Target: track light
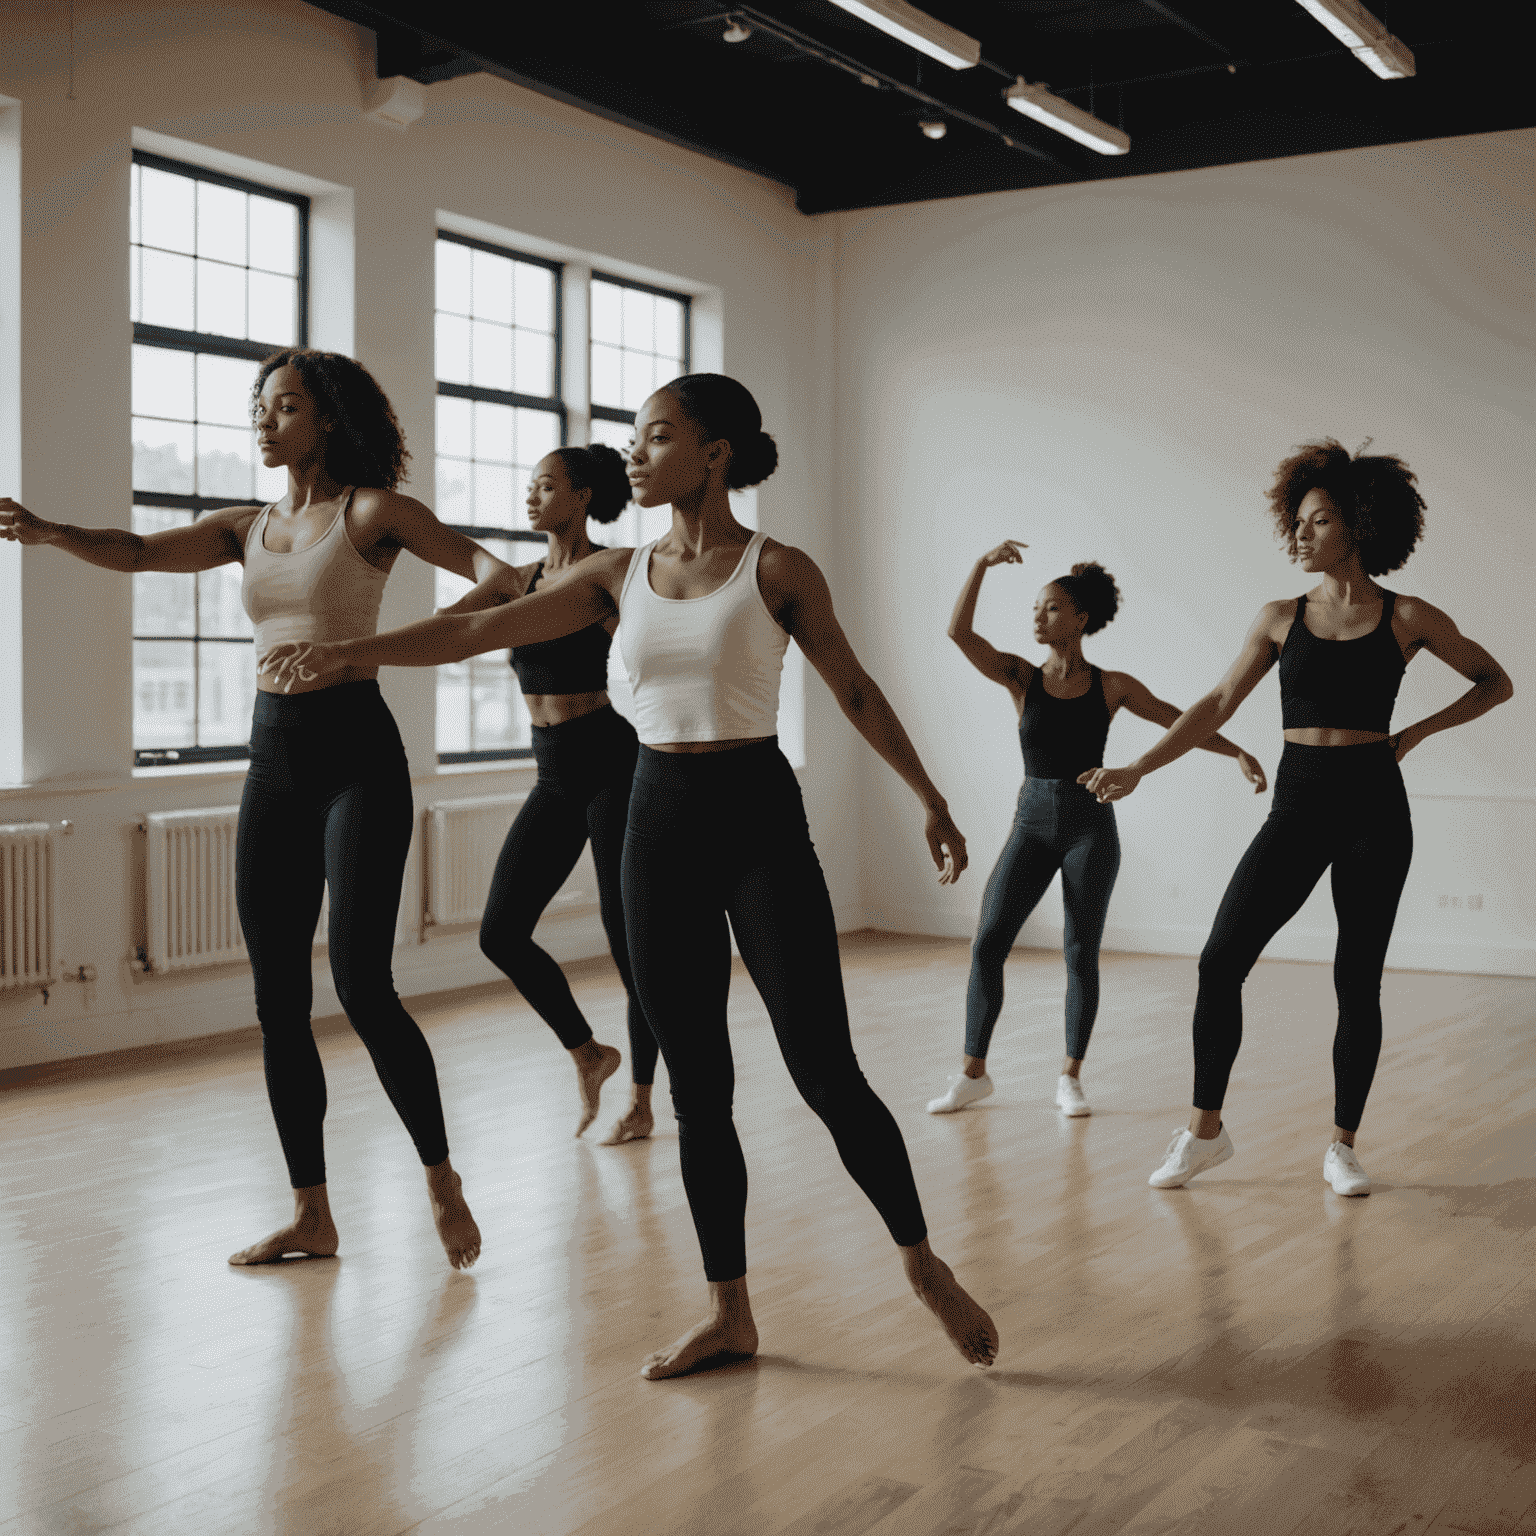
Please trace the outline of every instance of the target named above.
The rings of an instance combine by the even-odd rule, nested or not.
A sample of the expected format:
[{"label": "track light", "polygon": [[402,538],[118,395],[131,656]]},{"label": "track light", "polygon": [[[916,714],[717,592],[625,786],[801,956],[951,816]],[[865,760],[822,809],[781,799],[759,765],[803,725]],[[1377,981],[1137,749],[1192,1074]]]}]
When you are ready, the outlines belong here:
[{"label": "track light", "polygon": [[1031,85],[1022,76],[1004,93],[1009,107],[1104,155],[1119,155],[1127,153],[1130,147],[1129,135],[1052,93],[1043,85]]},{"label": "track light", "polygon": [[1303,7],[1381,79],[1399,79],[1413,76],[1416,72],[1415,56],[1404,43],[1389,32],[1384,23],[1355,0],[1297,0]]},{"label": "track light", "polygon": [[833,0],[834,4],[923,53],[957,70],[976,66],[980,62],[981,48],[979,41],[938,20],[903,0]]},{"label": "track light", "polygon": [[725,43],[736,44],[746,41],[752,34],[752,29],[733,19],[722,35]]},{"label": "track light", "polygon": [[919,120],[918,125],[923,135],[932,140],[941,140],[947,135],[947,123],[941,119],[925,119]]}]

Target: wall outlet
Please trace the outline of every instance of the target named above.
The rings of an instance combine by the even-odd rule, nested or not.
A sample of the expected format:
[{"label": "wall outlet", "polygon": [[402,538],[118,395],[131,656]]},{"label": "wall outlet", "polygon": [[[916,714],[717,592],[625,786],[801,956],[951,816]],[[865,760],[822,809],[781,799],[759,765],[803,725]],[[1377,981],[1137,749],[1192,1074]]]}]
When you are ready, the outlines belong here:
[{"label": "wall outlet", "polygon": [[1474,911],[1482,911],[1484,906],[1484,897],[1481,893],[1466,895],[1458,893],[1441,893],[1438,898],[1438,906],[1443,909],[1464,909]]}]

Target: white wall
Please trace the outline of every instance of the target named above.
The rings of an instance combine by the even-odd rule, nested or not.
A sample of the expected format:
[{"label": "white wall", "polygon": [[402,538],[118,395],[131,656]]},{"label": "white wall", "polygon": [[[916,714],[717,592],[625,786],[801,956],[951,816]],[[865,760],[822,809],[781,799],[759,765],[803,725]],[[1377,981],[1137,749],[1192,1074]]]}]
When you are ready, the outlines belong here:
[{"label": "white wall", "polygon": [[[1012,708],[942,637],[949,610],[974,556],[1009,535],[1031,543],[1026,567],[988,573],[977,628],[1001,646],[1034,657],[1027,614],[1037,588],[1079,559],[1103,559],[1124,592],[1123,614],[1087,648],[1092,661],[1132,671],[1164,698],[1187,705],[1224,671],[1261,602],[1306,589],[1271,537],[1261,492],[1291,445],[1324,434],[1406,456],[1428,501],[1428,532],[1419,552],[1388,584],[1436,602],[1499,658],[1516,681],[1517,699],[1469,727],[1434,737],[1406,760],[1417,851],[1389,963],[1523,975],[1534,973],[1532,754],[1530,319],[1531,131],[1397,146],[844,215],[837,235],[839,508],[855,540],[849,563],[865,595],[858,638],[919,742],[971,845],[973,872],[948,891],[934,886],[903,791],[878,765],[865,765],[864,894],[871,916],[894,929],[970,933],[987,871],[1003,842],[1021,772]],[[1233,864],[1266,812],[1229,761],[1199,752],[1147,780],[1118,813],[1125,856],[1106,935],[1111,947],[1197,953]],[[1271,675],[1226,731],[1274,770],[1280,747],[1278,689]],[[1431,656],[1412,664],[1394,718],[1401,725],[1439,708],[1467,685]],[[1267,952],[1295,958],[1331,958],[1334,928],[1325,886]],[[1109,760],[1127,761],[1157,733],[1125,716],[1112,727]],[[1060,901],[1053,895],[1025,931],[1026,942],[1059,943]]]},{"label": "white wall", "polygon": [[[7,218],[7,135],[21,122],[21,468],[3,486],[47,518],[126,527],[130,487],[127,193],[132,140],[154,134],[284,170],[302,188],[324,183],[323,235],[314,249],[318,344],[354,347],[392,397],[414,456],[414,489],[430,499],[433,434],[433,239],[438,210],[709,288],[722,365],[751,385],[785,448],[783,471],[758,495],[760,525],[832,562],[826,494],[830,477],[823,397],[831,372],[815,370],[811,225],[795,212],[787,190],[481,75],[428,88],[426,116],[404,132],[363,121],[360,106],[373,55],[368,34],[291,0],[190,8],[75,0],[74,100],[69,100],[66,11],[59,3],[12,4],[0,11],[0,462],[9,467],[16,417],[7,368],[7,262],[17,248],[15,221]],[[131,774],[130,582],[47,550],[0,548],[1,739],[14,741],[16,704],[6,692],[22,658],[23,783],[0,791],[0,821],[71,820],[76,830],[59,844],[65,894],[61,953],[70,964],[97,967],[95,986],[65,985],[50,997],[0,995],[0,1067],[253,1024],[250,977],[243,971],[136,979],[126,962],[142,931],[137,821],[144,811],[235,802],[239,772]],[[410,752],[417,802],[528,782],[529,768],[439,775],[435,767],[432,674],[396,669],[383,682]],[[823,691],[808,702],[811,747],[802,777],[814,821],[848,820],[857,784],[852,742]],[[467,933],[397,951],[396,979],[405,996],[496,977]],[[406,558],[388,586],[382,621],[394,625],[431,611],[432,573]],[[548,946],[563,959],[605,948],[593,918],[545,925]],[[835,904],[846,923],[860,920],[853,850],[827,861]],[[322,955],[316,971],[317,1012],[336,1009]]]}]

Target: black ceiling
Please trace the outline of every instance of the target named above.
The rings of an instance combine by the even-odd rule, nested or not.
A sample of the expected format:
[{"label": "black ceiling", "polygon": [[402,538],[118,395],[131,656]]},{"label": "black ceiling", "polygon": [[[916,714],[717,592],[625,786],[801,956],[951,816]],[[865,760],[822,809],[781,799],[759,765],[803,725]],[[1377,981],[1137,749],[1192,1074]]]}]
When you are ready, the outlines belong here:
[{"label": "black ceiling", "polygon": [[[322,0],[318,7],[376,31],[379,76],[408,75],[429,84],[480,70],[789,185],[806,214],[1522,127],[1536,123],[1536,99],[1512,28],[1524,6],[1449,0],[1371,0],[1372,8],[1416,54],[1416,77],[1384,82],[1359,62],[1294,0],[923,0],[922,9],[981,41],[984,63],[963,72],[932,62],[825,0],[769,0],[737,8],[707,0],[627,0],[606,4],[490,4],[448,0]],[[1019,74],[1123,127],[1133,143],[1126,156],[1102,156],[1006,108],[1000,93]],[[935,142],[918,131],[920,118],[946,117],[948,134]],[[732,18],[753,29],[744,43],[722,40]]]}]

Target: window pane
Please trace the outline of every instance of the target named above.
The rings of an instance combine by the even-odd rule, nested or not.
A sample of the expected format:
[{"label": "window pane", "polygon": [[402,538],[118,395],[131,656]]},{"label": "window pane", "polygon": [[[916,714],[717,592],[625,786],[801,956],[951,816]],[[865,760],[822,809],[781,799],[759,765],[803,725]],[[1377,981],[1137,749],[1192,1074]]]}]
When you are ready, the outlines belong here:
[{"label": "window pane", "polygon": [[138,491],[153,491],[189,494],[193,492],[193,428],[191,424],[182,424],[133,417],[133,488]]},{"label": "window pane", "polygon": [[244,266],[247,260],[246,219],[247,194],[209,182],[197,182],[197,251],[199,256]]},{"label": "window pane", "polygon": [[525,510],[520,499],[515,497],[513,475],[511,467],[477,462],[474,466],[474,498],[473,524],[480,526],[510,528],[526,526]]},{"label": "window pane", "polygon": [[[191,575],[161,572],[138,572],[133,575],[133,631],[136,635],[191,636],[196,631],[195,580]],[[134,507],[132,515],[132,530],[142,536],[191,525],[192,514],[176,509]]]},{"label": "window pane", "polygon": [[512,324],[512,277],[513,261],[478,250],[472,250],[472,314],[477,318],[495,321],[508,325]]},{"label": "window pane", "polygon": [[463,384],[470,384],[470,322],[455,315],[438,314],[436,318],[436,356],[435,369],[437,380]]},{"label": "window pane", "polygon": [[141,166],[135,162],[131,167],[130,186],[130,243],[138,243],[141,239]]},{"label": "window pane", "polygon": [[248,741],[256,686],[255,669],[255,648],[253,644],[206,643],[198,646],[199,671],[197,741],[202,746],[236,745]]},{"label": "window pane", "polygon": [[651,294],[633,289],[624,289],[623,294],[623,344],[628,349],[652,351],[655,345],[655,325],[654,321],[655,299]]},{"label": "window pane", "polygon": [[197,357],[197,417],[199,421],[248,428],[251,421],[251,389],[257,371],[256,365],[245,360],[202,354]]},{"label": "window pane", "polygon": [[254,633],[241,601],[243,566],[237,562],[217,567],[197,574],[199,632],[203,637],[232,638],[250,638]]},{"label": "window pane", "polygon": [[440,455],[468,458],[473,455],[472,422],[472,402],[457,397],[438,395],[436,403],[436,452]]},{"label": "window pane", "polygon": [[437,668],[436,734],[438,753],[472,751],[470,724],[470,665],[467,661]]},{"label": "window pane", "polygon": [[652,391],[654,382],[654,358],[648,353],[633,353],[626,351],[623,355],[623,389],[620,404],[624,409],[638,411]]},{"label": "window pane", "polygon": [[622,290],[615,285],[594,279],[591,285],[591,333],[593,341],[616,345],[622,344]]},{"label": "window pane", "polygon": [[141,238],[144,245],[190,254],[195,250],[195,183],[191,178],[148,167],[141,167]]},{"label": "window pane", "polygon": [[246,334],[246,270],[199,259],[196,264],[197,296],[197,329],[204,332],[243,338]]},{"label": "window pane", "polygon": [[193,262],[190,257],[167,254],[146,249],[142,255],[142,286],[141,319],[147,324],[189,330],[194,328],[194,295]]},{"label": "window pane", "polygon": [[194,374],[194,354],[178,350],[134,344],[132,348],[132,410],[137,415],[189,420],[194,416],[193,380]]},{"label": "window pane", "polygon": [[139,749],[192,746],[195,741],[195,644],[191,641],[163,642],[134,641],[134,748]]},{"label": "window pane", "polygon": [[252,460],[254,451],[254,438],[249,429],[199,425],[197,429],[197,471],[198,495],[227,497],[236,502],[249,502],[253,492]]},{"label": "window pane", "polygon": [[288,486],[286,470],[280,467],[270,469],[261,465],[258,460],[256,465],[254,494],[257,502],[263,504],[274,502],[286,494]]},{"label": "window pane", "polygon": [[503,655],[472,657],[469,663],[471,679],[475,750],[503,750],[528,746],[530,738],[527,713],[511,669]]},{"label": "window pane", "polygon": [[594,418],[590,424],[590,441],[594,443],[604,443],[626,453],[633,440],[633,424],[616,422],[600,418]]},{"label": "window pane", "polygon": [[683,305],[675,300],[657,297],[655,301],[656,350],[667,357],[680,360],[683,352]]},{"label": "window pane", "polygon": [[517,263],[515,273],[515,317],[517,325],[522,328],[552,333],[554,328],[554,274],[551,270],[527,263]]},{"label": "window pane", "polygon": [[507,327],[476,319],[472,322],[473,342],[471,375],[470,382],[483,388],[509,392],[513,389],[512,356],[512,331]]},{"label": "window pane", "polygon": [[136,322],[142,319],[142,253],[136,246],[130,249],[130,319]]},{"label": "window pane", "polygon": [[514,408],[491,402],[476,401],[474,405],[474,458],[483,461],[493,461],[509,465],[514,462]]},{"label": "window pane", "polygon": [[515,333],[515,390],[523,394],[547,397],[553,397],[557,392],[553,375],[553,349],[551,337],[519,329]]},{"label": "window pane", "polygon": [[615,346],[593,344],[591,351],[591,387],[593,403],[613,407],[621,407],[623,389],[622,352]]},{"label": "window pane", "polygon": [[244,334],[253,339],[279,346],[294,345],[297,340],[297,285],[294,279],[253,271],[249,275],[250,310],[248,327]]},{"label": "window pane", "polygon": [[468,461],[448,458],[439,455],[436,464],[436,497],[434,511],[441,522],[453,525],[473,525],[473,514],[470,493],[472,466]]},{"label": "window pane", "polygon": [[249,202],[250,265],[269,271],[290,276],[298,274],[298,208],[293,204],[252,195]]},{"label": "window pane", "polygon": [[467,316],[470,310],[471,249],[453,242],[439,240],[436,244],[436,308]]},{"label": "window pane", "polygon": [[518,407],[516,414],[516,462],[527,470],[559,445],[559,418],[554,413]]},{"label": "window pane", "polygon": [[435,582],[434,608],[446,607],[456,602],[472,589],[475,583],[455,573],[439,568],[434,568]]}]

